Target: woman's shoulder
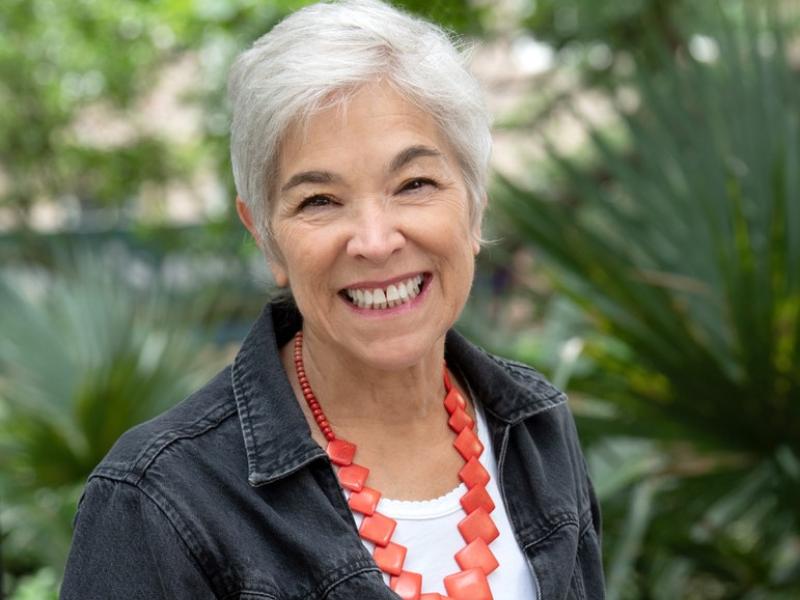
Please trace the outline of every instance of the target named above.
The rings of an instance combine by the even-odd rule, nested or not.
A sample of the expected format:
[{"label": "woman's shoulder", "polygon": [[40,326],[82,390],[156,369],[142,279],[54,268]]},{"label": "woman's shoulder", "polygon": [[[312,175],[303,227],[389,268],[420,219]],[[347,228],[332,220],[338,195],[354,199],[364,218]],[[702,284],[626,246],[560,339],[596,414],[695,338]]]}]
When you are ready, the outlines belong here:
[{"label": "woman's shoulder", "polygon": [[549,399],[566,397],[564,392],[557,387],[542,373],[534,367],[528,364],[512,359],[491,353],[484,350],[484,354],[492,361],[498,365],[513,379],[520,384],[528,386],[536,390],[538,396]]},{"label": "woman's shoulder", "polygon": [[491,411],[504,420],[515,422],[557,407],[566,407],[567,396],[554,385],[540,372],[530,365],[496,355],[474,344],[452,329],[446,337],[446,359],[448,366],[456,368],[472,389]]},{"label": "woman's shoulder", "polygon": [[[202,387],[174,406],[163,413],[130,429],[121,436],[93,471],[89,478],[101,477],[137,484],[144,478],[156,462],[180,462],[181,457],[197,454],[197,450],[205,446],[213,446],[218,443],[212,438],[227,434],[224,426],[236,413],[236,405],[231,383],[231,367],[227,366]],[[165,453],[169,453],[170,461],[159,460]],[[182,445],[193,447],[178,450],[174,447]]]}]

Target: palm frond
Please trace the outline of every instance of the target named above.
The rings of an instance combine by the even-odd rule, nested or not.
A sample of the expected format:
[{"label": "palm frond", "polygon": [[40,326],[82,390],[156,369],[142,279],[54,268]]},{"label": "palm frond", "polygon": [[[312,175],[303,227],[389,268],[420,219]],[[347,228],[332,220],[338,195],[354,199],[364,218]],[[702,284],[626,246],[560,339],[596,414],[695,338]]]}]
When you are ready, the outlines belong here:
[{"label": "palm frond", "polygon": [[[616,107],[615,121],[597,127],[574,106],[569,109],[587,126],[590,163],[560,154],[550,139],[542,140],[550,154],[549,166],[565,186],[553,195],[534,191],[498,175],[494,197],[506,224],[546,256],[558,289],[584,309],[598,331],[584,340],[584,354],[595,366],[569,380],[573,392],[611,405],[606,412],[578,416],[591,456],[603,454],[615,439],[646,438],[658,445],[652,452],[604,459],[614,473],[626,474],[633,497],[619,485],[599,479],[597,488],[613,490],[605,495],[606,510],[620,529],[611,534],[610,590],[615,597],[656,597],[656,582],[668,580],[681,587],[680,598],[742,597],[745,589],[762,598],[800,591],[798,536],[793,533],[800,522],[797,479],[800,448],[800,298],[800,79],[789,63],[789,46],[798,40],[797,17],[783,14],[792,7],[771,1],[758,8],[747,2],[735,3],[745,17],[734,22],[719,7],[705,23],[704,35],[718,47],[716,60],[698,60],[689,52],[662,45],[659,69],[642,68],[605,90]],[[633,94],[638,100],[634,109],[619,99]]]},{"label": "palm frond", "polygon": [[221,366],[224,357],[207,341],[207,334],[197,330],[192,315],[204,313],[206,309],[156,284],[142,285],[129,269],[131,264],[79,254],[65,258],[56,276],[33,269],[0,275],[0,329],[4,332],[0,340],[0,465],[3,507],[1,516],[7,530],[6,548],[19,556],[32,555],[60,570],[71,534],[71,521],[79,491],[87,476],[124,431],[152,417],[183,398]]}]

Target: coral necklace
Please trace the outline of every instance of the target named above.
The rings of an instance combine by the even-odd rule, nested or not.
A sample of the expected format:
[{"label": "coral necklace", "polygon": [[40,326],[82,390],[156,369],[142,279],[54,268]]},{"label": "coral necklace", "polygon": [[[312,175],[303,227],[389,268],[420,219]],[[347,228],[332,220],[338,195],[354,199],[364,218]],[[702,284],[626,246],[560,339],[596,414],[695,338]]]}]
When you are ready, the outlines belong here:
[{"label": "coral necklace", "polygon": [[338,466],[338,478],[341,486],[350,492],[348,503],[351,510],[364,516],[359,531],[361,538],[375,544],[373,558],[380,569],[391,576],[389,587],[404,600],[493,600],[487,577],[499,565],[488,545],[500,534],[490,515],[496,506],[485,488],[491,477],[479,460],[483,447],[474,430],[474,422],[467,412],[465,399],[452,385],[445,365],[443,372],[445,390],[444,406],[449,416],[448,425],[457,434],[453,445],[466,462],[458,475],[469,490],[459,499],[466,516],[457,527],[467,545],[454,555],[461,570],[443,578],[448,597],[435,593],[422,593],[422,574],[402,570],[407,548],[391,541],[397,522],[375,510],[382,493],[365,485],[370,470],[353,462],[356,451],[356,445],[336,436],[311,388],[305,373],[302,352],[303,332],[297,332],[294,344],[294,360],[297,377],[309,408],[327,442],[326,452],[333,464]]}]

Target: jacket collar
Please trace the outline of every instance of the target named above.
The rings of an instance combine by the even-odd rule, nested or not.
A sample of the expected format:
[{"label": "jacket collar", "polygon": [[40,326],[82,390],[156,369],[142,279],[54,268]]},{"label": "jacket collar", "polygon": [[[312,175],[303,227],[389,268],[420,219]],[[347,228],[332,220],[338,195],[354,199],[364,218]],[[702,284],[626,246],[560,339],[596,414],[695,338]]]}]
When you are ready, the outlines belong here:
[{"label": "jacket collar", "polygon": [[[314,440],[282,364],[278,350],[289,341],[302,325],[302,316],[290,302],[273,302],[267,304],[245,339],[233,363],[231,378],[248,460],[248,480],[252,486],[263,485],[287,476],[312,461],[325,456],[325,452]],[[530,367],[495,357],[476,347],[453,329],[446,334],[445,357],[449,368],[462,378],[489,414],[499,421],[512,425],[564,402],[566,397]]]}]

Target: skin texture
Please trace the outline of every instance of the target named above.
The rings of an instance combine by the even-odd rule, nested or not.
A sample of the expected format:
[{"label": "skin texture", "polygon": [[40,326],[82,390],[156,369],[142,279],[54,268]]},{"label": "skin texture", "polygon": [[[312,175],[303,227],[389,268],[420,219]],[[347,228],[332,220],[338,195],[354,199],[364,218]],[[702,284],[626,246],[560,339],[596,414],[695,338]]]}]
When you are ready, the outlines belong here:
[{"label": "skin texture", "polygon": [[[441,374],[445,332],[455,323],[466,301],[473,279],[478,233],[470,228],[467,192],[455,155],[441,135],[433,119],[383,82],[360,87],[343,109],[335,106],[313,116],[305,127],[290,128],[281,149],[277,185],[279,191],[270,216],[274,233],[273,255],[270,266],[277,285],[290,287],[304,319],[304,360],[309,380],[337,435],[358,444],[358,461],[371,469],[370,484],[397,499],[424,499],[438,496],[457,486],[457,471],[463,463],[452,447],[453,433],[448,429],[442,402],[444,391]],[[339,292],[358,283],[384,281],[397,275],[426,273],[427,290],[410,309],[389,314],[354,310]],[[306,408],[295,377],[291,344],[282,349],[282,357],[301,403]],[[247,206],[238,199],[237,208],[244,225],[259,240]],[[410,148],[425,149],[397,168],[397,158]],[[324,440],[308,414],[313,436],[324,446]],[[297,184],[299,173],[316,173]]]}]

